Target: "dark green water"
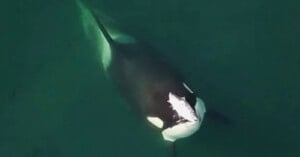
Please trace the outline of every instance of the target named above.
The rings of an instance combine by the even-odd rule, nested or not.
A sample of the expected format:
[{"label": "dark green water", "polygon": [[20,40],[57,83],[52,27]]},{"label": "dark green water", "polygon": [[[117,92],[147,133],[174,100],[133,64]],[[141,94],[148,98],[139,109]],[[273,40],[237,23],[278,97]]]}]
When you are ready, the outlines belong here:
[{"label": "dark green water", "polygon": [[[178,141],[178,157],[279,157],[300,157],[300,95],[300,54],[299,37],[300,33],[299,2],[290,0],[284,1],[259,0],[247,1],[229,0],[225,1],[191,0],[182,1],[176,0],[154,0],[150,1],[132,0],[93,0],[91,4],[117,21],[131,34],[155,47],[172,60],[179,68],[206,103],[207,108],[216,110],[229,118],[231,123],[225,123],[219,119],[206,119],[201,129],[191,137]],[[166,157],[170,154],[159,133],[154,131],[142,121],[138,120],[132,111],[112,87],[103,74],[89,44],[85,39],[79,19],[79,14],[74,1],[70,0],[58,1],[19,0],[11,1],[1,1],[0,10],[0,71],[0,157],[136,157]]]}]

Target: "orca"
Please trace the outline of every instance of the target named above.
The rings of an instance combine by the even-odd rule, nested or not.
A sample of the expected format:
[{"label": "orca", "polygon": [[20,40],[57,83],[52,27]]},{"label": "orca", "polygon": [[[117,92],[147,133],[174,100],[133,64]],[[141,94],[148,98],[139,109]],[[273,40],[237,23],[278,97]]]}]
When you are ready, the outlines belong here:
[{"label": "orca", "polygon": [[172,143],[179,139],[187,137],[195,133],[199,128],[204,119],[206,110],[204,102],[197,95],[189,86],[180,73],[168,60],[163,57],[153,48],[139,41],[134,38],[124,34],[116,34],[104,25],[100,19],[98,14],[78,1],[86,35],[92,37],[100,54],[101,62],[103,68],[105,72],[115,83],[129,103],[140,112],[144,119],[160,131],[163,139]]}]

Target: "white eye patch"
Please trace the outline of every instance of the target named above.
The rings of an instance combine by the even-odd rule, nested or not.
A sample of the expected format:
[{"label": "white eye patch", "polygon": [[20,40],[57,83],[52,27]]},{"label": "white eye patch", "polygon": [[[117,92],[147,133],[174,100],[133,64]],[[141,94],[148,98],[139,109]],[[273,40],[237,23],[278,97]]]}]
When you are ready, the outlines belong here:
[{"label": "white eye patch", "polygon": [[156,117],[149,117],[148,115],[147,120],[155,126],[159,128],[162,128],[163,126],[163,122],[160,118]]}]

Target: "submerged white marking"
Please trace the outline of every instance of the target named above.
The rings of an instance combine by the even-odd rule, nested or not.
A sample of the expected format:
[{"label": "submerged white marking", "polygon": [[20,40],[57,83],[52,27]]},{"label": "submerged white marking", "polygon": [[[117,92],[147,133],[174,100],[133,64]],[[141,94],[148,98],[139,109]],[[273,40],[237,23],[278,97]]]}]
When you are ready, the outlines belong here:
[{"label": "submerged white marking", "polygon": [[127,44],[134,43],[137,41],[132,37],[123,33],[115,33],[113,34],[112,35],[112,39],[120,43]]},{"label": "submerged white marking", "polygon": [[104,70],[105,69],[106,71],[109,66],[111,62],[111,57],[112,57],[111,53],[111,49],[109,44],[107,40],[105,39],[103,34],[101,32],[102,39],[103,37],[103,41],[101,44],[100,42],[98,48],[99,50],[101,55],[101,59]]},{"label": "submerged white marking", "polygon": [[185,97],[181,98],[180,98],[172,93],[170,91],[169,95],[169,99],[168,102],[170,103],[173,110],[176,111],[179,116],[189,121],[196,121],[197,119],[197,117],[194,111],[187,101],[186,102]]},{"label": "submerged white marking", "polygon": [[199,118],[200,116],[201,120],[202,122],[206,111],[205,104],[202,100],[203,99],[197,98],[196,101],[195,109],[198,116]]},{"label": "submerged white marking", "polygon": [[184,82],[183,85],[190,93],[194,93],[193,92]]},{"label": "submerged white marking", "polygon": [[199,128],[200,127],[200,123],[199,121],[196,121],[192,122],[188,122],[180,123],[172,127],[166,129],[162,131],[163,138],[168,141],[174,142],[176,140],[180,138],[188,137],[189,136],[196,132]]},{"label": "submerged white marking", "polygon": [[160,118],[156,117],[147,117],[147,120],[155,126],[159,128],[162,128],[163,126],[163,122]]}]

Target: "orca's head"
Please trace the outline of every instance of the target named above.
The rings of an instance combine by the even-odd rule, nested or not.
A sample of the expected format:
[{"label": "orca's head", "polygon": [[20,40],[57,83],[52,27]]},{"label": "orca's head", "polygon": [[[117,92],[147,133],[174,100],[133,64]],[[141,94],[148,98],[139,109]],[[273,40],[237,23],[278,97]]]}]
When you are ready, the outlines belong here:
[{"label": "orca's head", "polygon": [[165,140],[173,142],[178,139],[190,136],[198,130],[203,120],[206,111],[204,103],[201,99],[196,97],[192,91],[187,85],[183,83],[184,88],[180,88],[183,92],[179,95],[172,91],[168,92],[166,103],[168,104],[168,109],[170,112],[171,120],[166,126],[164,121],[158,117],[147,117],[148,121],[157,127],[162,129],[162,135]]},{"label": "orca's head", "polygon": [[203,120],[206,110],[204,104],[204,103],[200,98],[196,98],[195,104],[190,104],[194,102],[191,102],[184,97],[180,97],[171,92],[169,94],[169,98],[168,102],[173,111],[174,115],[174,117],[177,117],[176,120],[173,125],[169,127],[164,129],[162,132],[163,137],[165,140],[173,142],[178,139],[190,136],[198,130]]}]

